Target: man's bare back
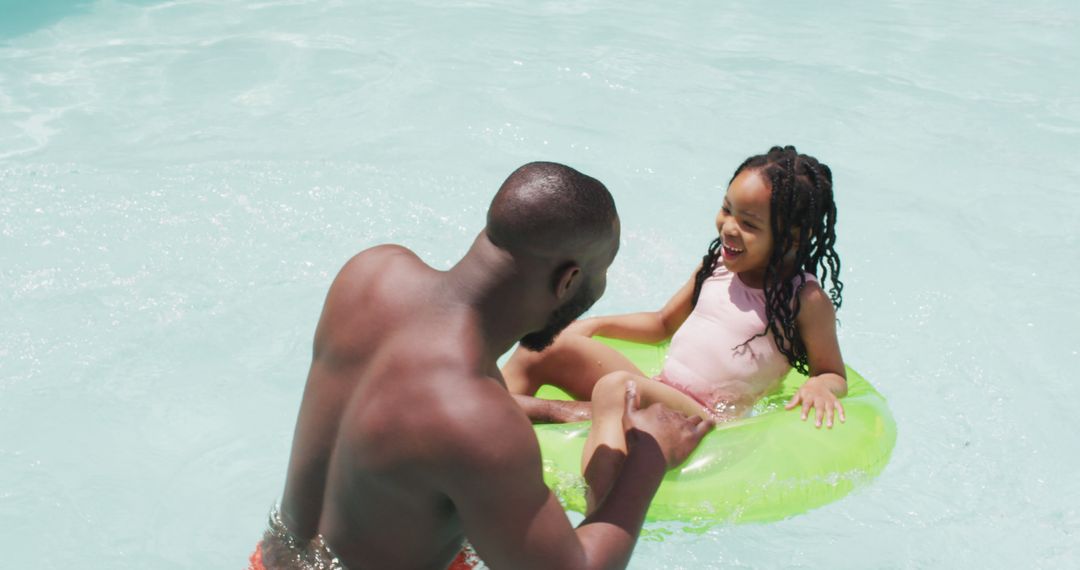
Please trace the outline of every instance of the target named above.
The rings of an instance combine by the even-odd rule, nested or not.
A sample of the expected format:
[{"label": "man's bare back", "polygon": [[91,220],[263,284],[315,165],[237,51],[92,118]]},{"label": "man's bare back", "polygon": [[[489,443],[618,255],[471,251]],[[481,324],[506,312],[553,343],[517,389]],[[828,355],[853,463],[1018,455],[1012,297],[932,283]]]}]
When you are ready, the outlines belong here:
[{"label": "man's bare back", "polygon": [[342,560],[374,567],[444,568],[460,547],[461,529],[449,499],[429,484],[431,466],[417,460],[417,450],[432,445],[457,413],[455,402],[468,402],[488,393],[475,374],[475,351],[462,336],[466,315],[432,302],[431,277],[434,272],[404,248],[385,246],[362,253],[349,262],[331,288],[316,334],[313,361],[294,439],[294,451],[282,508],[290,530],[307,539],[321,533]]},{"label": "man's bare back", "polygon": [[[648,502],[666,465],[683,460],[707,429],[683,417],[657,409],[628,412],[628,427],[649,435],[624,459],[622,484],[616,483],[607,501],[575,531],[542,479],[539,447],[528,418],[506,390],[495,361],[519,339],[554,334],[598,297],[618,244],[617,218],[608,238],[573,246],[579,261],[562,263],[558,254],[508,254],[515,247],[496,242],[498,223],[482,232],[467,255],[448,272],[433,270],[406,248],[384,245],[360,253],[346,264],[331,286],[315,335],[314,354],[300,409],[280,515],[292,541],[301,545],[320,537],[347,568],[445,568],[458,552],[466,534],[491,567],[584,568],[625,564]],[[269,534],[262,556],[267,569],[284,568],[288,544],[275,544]]]}]

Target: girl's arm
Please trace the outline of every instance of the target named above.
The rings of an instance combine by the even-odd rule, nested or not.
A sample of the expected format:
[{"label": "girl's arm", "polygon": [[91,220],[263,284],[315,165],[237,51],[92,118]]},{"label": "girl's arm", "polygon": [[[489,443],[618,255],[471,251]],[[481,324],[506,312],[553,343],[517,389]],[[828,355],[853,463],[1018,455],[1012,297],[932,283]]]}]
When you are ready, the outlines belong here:
[{"label": "girl's arm", "polygon": [[841,422],[846,420],[843,408],[838,400],[847,394],[846,373],[837,338],[835,311],[829,298],[817,282],[809,282],[799,292],[800,310],[797,320],[798,329],[807,351],[810,377],[787,404],[785,409],[792,409],[801,403],[803,420],[807,418],[812,407],[816,412],[815,426],[820,427],[824,419],[827,427],[832,427],[834,415],[838,413]]},{"label": "girl's arm", "polygon": [[578,332],[586,336],[601,336],[645,343],[654,343],[669,340],[687,318],[692,310],[691,301],[694,284],[693,275],[660,310],[619,315],[593,317],[579,321],[572,326],[578,328]]}]

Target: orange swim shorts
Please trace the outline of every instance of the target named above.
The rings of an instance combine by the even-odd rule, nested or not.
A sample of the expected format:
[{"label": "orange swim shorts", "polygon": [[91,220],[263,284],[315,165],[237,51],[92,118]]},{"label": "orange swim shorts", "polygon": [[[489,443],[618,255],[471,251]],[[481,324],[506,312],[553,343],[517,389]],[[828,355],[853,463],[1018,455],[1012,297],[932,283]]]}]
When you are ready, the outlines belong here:
[{"label": "orange swim shorts", "polygon": [[246,570],[266,570],[266,569],[262,561],[262,542],[260,541],[257,545],[255,550],[249,558],[249,566]]}]

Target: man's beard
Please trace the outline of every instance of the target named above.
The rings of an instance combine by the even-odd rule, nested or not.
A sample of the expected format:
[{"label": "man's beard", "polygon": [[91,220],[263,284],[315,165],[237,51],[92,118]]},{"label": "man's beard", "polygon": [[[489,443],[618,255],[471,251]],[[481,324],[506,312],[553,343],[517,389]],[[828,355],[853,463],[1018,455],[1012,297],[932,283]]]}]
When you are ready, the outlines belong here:
[{"label": "man's beard", "polygon": [[596,300],[590,287],[586,284],[581,287],[575,296],[562,306],[553,311],[543,329],[527,334],[520,339],[520,346],[530,351],[539,352],[550,346],[558,335],[562,331],[592,306]]}]

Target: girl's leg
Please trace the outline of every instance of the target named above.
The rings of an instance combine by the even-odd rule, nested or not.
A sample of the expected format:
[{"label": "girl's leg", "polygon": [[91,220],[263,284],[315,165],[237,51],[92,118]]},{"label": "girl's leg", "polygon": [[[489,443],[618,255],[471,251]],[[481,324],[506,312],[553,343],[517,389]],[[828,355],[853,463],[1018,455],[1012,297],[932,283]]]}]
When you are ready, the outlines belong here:
[{"label": "girl's leg", "polygon": [[633,373],[623,372],[613,372],[597,381],[592,395],[593,421],[583,452],[582,469],[586,484],[587,514],[591,513],[608,492],[620,470],[627,451],[623,420],[627,383],[631,381],[635,382],[638,399],[637,406],[642,409],[657,402],[689,416],[698,415],[707,419],[709,415],[700,404],[692,398],[670,386]]},{"label": "girl's leg", "polygon": [[553,345],[538,353],[518,347],[501,371],[510,393],[531,396],[544,384],[551,384],[563,389],[577,400],[589,400],[598,379],[612,372],[623,371],[640,375],[641,371],[623,355],[614,349],[594,339],[575,332],[573,326],[559,335]]}]

